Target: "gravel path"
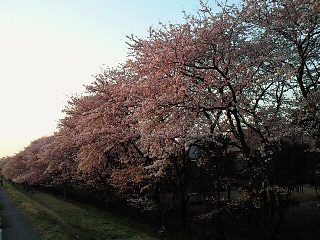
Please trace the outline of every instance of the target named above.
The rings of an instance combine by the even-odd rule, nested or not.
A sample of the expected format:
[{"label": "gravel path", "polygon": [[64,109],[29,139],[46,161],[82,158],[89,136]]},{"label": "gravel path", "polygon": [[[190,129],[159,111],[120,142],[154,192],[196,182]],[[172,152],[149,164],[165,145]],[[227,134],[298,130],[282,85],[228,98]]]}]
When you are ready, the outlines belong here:
[{"label": "gravel path", "polygon": [[[0,186],[0,214],[5,218],[4,223],[2,240],[42,240],[40,235],[34,228],[24,215],[11,203],[5,191]],[[0,238],[1,240],[1,235]]]}]

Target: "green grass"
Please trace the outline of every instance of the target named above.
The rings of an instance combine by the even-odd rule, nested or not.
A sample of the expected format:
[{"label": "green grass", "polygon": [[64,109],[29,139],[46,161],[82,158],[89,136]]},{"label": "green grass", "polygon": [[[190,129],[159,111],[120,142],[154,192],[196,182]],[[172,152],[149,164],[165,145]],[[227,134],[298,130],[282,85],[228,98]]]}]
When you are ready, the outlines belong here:
[{"label": "green grass", "polygon": [[66,240],[75,239],[82,240],[99,239],[103,240],[108,239],[156,239],[157,234],[155,230],[144,225],[135,223],[126,218],[120,217],[103,211],[92,206],[68,200],[62,199],[53,195],[38,191],[34,193],[26,192],[19,187],[6,182],[3,187],[13,202],[29,219],[42,234],[45,240],[57,240],[55,239]]}]

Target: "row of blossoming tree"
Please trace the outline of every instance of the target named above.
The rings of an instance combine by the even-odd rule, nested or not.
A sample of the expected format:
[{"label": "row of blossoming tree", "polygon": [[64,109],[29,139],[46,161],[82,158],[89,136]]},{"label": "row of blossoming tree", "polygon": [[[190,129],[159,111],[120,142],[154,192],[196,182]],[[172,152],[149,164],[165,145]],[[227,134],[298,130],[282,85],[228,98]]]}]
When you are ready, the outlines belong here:
[{"label": "row of blossoming tree", "polygon": [[[219,13],[214,13],[207,4],[202,3],[197,15],[185,15],[185,24],[161,24],[159,29],[150,28],[148,38],[128,37],[130,49],[127,61],[117,69],[108,69],[95,76],[95,81],[89,85],[83,95],[72,97],[64,111],[66,116],[60,121],[58,131],[52,136],[39,139],[19,153],[2,161],[2,173],[14,182],[68,189],[96,190],[109,196],[124,198],[128,201],[148,208],[161,206],[160,191],[172,191],[180,209],[181,222],[187,225],[188,213],[187,209],[191,182],[198,182],[201,186],[195,187],[208,206],[203,217],[216,220],[218,238],[223,238],[223,221],[225,215],[242,206],[261,210],[261,218],[267,217],[268,209],[285,199],[285,186],[314,182],[317,163],[314,158],[319,149],[320,113],[320,1],[313,0],[243,0],[240,7],[223,5]],[[227,199],[222,193],[235,187],[239,188],[237,197]],[[244,174],[236,174],[236,168],[241,163]]]}]

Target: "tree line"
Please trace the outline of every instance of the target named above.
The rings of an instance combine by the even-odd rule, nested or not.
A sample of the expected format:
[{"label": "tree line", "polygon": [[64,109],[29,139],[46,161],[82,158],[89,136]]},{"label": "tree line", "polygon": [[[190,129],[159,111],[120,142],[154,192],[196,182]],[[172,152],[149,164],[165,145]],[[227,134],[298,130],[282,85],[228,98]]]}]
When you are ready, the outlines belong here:
[{"label": "tree line", "polygon": [[[176,202],[182,225],[188,225],[188,202],[190,198],[190,188],[200,194],[207,207],[205,212],[200,214],[200,219],[214,219],[219,239],[224,239],[223,224],[227,216],[237,216],[238,208],[247,209],[248,219],[253,219],[252,212],[259,212],[258,219],[271,218],[277,226],[283,216],[283,207],[272,210],[275,205],[279,206],[287,199],[288,187],[306,183],[317,185],[318,172],[320,117],[320,2],[316,0],[244,0],[238,5],[220,4],[221,11],[215,14],[207,3],[201,2],[201,7],[195,15],[185,13],[185,22],[181,24],[160,24],[158,28],[150,28],[148,38],[128,37],[129,50],[127,60],[118,68],[105,70],[95,76],[94,82],[86,87],[86,91],[80,96],[71,97],[64,111],[65,117],[59,121],[58,130],[51,136],[38,139],[16,155],[2,159],[1,170],[3,175],[14,182],[58,188],[100,192],[104,198],[122,199],[142,209],[161,209],[161,191],[174,192],[172,202]],[[239,194],[234,198],[226,197],[221,193],[230,191],[236,187]]]}]

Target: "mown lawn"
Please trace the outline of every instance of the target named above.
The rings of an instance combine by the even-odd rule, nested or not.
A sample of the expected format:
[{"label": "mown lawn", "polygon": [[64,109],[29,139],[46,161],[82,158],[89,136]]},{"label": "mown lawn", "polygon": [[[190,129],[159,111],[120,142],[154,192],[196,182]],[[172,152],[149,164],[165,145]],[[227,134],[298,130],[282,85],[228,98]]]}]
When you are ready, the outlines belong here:
[{"label": "mown lawn", "polygon": [[116,239],[157,239],[157,231],[144,225],[135,223],[126,218],[120,217],[103,211],[92,206],[68,200],[63,199],[47,193],[39,191],[33,193],[24,191],[19,187],[6,182],[4,188],[10,198],[16,205],[29,219],[42,234],[45,240],[54,240],[58,239],[63,240],[75,239],[84,240],[97,239],[95,240]]}]

